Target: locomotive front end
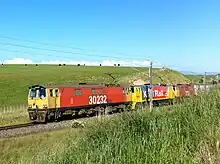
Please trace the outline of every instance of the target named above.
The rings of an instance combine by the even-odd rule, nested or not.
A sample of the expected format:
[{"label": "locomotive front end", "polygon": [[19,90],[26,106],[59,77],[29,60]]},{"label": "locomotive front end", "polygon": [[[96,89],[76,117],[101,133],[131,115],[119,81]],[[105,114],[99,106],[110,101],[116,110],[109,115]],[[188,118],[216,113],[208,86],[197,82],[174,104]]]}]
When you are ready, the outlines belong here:
[{"label": "locomotive front end", "polygon": [[46,88],[41,86],[36,85],[34,86],[29,87],[28,102],[28,107],[29,119],[33,122],[45,122],[47,111],[48,105],[48,101],[46,92]]}]

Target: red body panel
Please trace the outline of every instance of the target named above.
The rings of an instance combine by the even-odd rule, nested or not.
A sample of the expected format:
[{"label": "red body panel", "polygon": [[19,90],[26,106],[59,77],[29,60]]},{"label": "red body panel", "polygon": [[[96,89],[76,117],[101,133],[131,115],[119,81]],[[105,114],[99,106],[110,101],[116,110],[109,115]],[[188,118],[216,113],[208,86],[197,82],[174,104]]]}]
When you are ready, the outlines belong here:
[{"label": "red body panel", "polygon": [[154,96],[153,94],[153,99],[157,100],[158,99],[168,99],[169,97],[169,92],[168,94],[169,89],[168,86],[159,86],[155,85],[154,87],[153,85],[153,90]]},{"label": "red body panel", "polygon": [[[83,87],[79,88],[58,88],[60,89],[61,97],[61,104],[60,102],[61,108],[68,107],[78,107],[89,106],[99,104],[104,104],[119,103],[126,102],[126,94],[123,87],[108,87],[94,88],[86,87]],[[77,91],[75,90],[78,90],[78,94],[76,94]]]},{"label": "red body panel", "polygon": [[177,86],[180,92],[180,97],[191,96],[195,95],[195,90],[194,86],[190,85],[179,85]]}]

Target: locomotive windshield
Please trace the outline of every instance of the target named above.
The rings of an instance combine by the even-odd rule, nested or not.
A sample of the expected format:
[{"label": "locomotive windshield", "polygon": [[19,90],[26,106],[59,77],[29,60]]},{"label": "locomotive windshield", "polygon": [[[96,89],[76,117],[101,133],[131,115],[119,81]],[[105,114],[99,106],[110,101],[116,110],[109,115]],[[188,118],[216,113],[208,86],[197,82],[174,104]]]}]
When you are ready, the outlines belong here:
[{"label": "locomotive windshield", "polygon": [[36,98],[36,90],[37,89],[33,88],[31,89],[30,90],[30,98],[33,98],[31,99]]},{"label": "locomotive windshield", "polygon": [[30,90],[30,98],[32,98],[32,99],[37,97],[40,98],[45,98],[46,96],[46,89],[44,88],[33,88],[31,89]]},{"label": "locomotive windshield", "polygon": [[45,98],[46,96],[46,89],[44,88],[39,88],[39,93],[38,91],[39,95],[39,98]]}]

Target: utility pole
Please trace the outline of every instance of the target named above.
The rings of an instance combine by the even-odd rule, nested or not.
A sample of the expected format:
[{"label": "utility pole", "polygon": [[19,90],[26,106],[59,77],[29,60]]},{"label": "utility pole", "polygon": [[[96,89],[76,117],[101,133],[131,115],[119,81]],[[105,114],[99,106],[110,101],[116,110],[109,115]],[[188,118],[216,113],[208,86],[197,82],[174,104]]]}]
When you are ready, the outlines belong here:
[{"label": "utility pole", "polygon": [[149,71],[149,75],[150,89],[149,87],[150,91],[149,95],[150,97],[150,111],[152,111],[153,105],[153,92],[151,91],[153,91],[152,87],[153,89],[152,84],[152,67],[153,63],[151,61],[150,63]]},{"label": "utility pole", "polygon": [[206,73],[205,71],[204,78],[204,82],[203,80],[204,84],[204,88],[206,92]]}]

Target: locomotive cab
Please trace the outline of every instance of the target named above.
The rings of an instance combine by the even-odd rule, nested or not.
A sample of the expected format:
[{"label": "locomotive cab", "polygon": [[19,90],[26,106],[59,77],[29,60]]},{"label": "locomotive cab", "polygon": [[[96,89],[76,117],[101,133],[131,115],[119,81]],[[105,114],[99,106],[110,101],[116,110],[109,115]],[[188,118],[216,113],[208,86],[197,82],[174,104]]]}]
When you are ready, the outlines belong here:
[{"label": "locomotive cab", "polygon": [[31,121],[41,122],[45,122],[46,115],[52,110],[55,110],[60,107],[60,101],[59,89],[57,88],[48,88],[43,86],[35,85],[30,87],[29,86],[28,101],[28,109],[29,117]]},{"label": "locomotive cab", "polygon": [[28,102],[28,108],[42,109],[47,107],[47,93],[46,88],[45,88],[41,86],[31,86],[30,88],[29,86]]},{"label": "locomotive cab", "polygon": [[147,93],[148,87],[144,85],[133,85],[132,87],[131,85],[132,97],[132,109],[136,109],[143,108],[146,104],[148,100],[148,91]]}]

